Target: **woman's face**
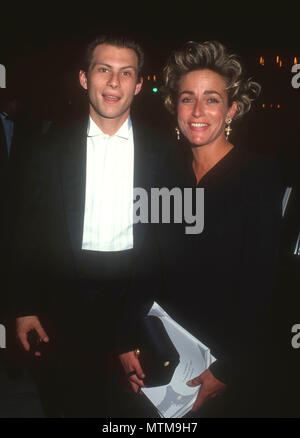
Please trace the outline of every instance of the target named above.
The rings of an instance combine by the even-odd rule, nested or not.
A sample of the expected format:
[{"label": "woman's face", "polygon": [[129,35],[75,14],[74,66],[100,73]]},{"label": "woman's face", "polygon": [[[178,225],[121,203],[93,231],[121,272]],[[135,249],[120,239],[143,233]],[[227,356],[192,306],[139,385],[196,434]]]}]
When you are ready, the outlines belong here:
[{"label": "woman's face", "polygon": [[210,144],[220,139],[224,140],[225,119],[234,116],[237,107],[236,102],[228,109],[228,100],[225,81],[223,77],[217,73],[207,69],[193,71],[188,73],[182,77],[179,83],[179,88],[177,108],[177,117],[180,130],[190,143],[197,146]]}]

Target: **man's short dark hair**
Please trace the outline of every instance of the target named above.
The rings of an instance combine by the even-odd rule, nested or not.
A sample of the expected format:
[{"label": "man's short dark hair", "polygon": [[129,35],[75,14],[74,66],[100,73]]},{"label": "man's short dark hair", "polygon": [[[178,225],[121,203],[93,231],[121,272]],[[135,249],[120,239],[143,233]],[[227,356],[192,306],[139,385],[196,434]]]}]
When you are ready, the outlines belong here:
[{"label": "man's short dark hair", "polygon": [[139,79],[141,79],[144,62],[144,54],[143,50],[139,44],[132,38],[127,36],[120,36],[100,35],[92,40],[87,46],[85,53],[84,60],[83,70],[87,73],[90,69],[94,51],[97,46],[102,44],[106,44],[111,45],[115,47],[122,48],[126,48],[134,50],[137,56],[138,60],[138,70],[137,74]]}]

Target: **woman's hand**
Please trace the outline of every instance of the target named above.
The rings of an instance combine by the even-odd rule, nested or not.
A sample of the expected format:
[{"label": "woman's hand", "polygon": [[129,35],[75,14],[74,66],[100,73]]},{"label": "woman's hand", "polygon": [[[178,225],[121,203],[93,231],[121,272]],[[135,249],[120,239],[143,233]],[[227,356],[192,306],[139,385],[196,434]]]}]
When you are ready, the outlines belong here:
[{"label": "woman's hand", "polygon": [[136,394],[140,391],[140,387],[145,387],[143,380],[145,376],[139,361],[134,351],[126,352],[118,356],[124,369],[125,373],[129,380],[130,384]]},{"label": "woman's hand", "polygon": [[210,398],[214,398],[218,395],[222,394],[226,389],[227,385],[221,382],[221,381],[214,377],[210,370],[206,370],[199,376],[187,382],[187,385],[191,386],[195,386],[202,385],[198,393],[197,398],[195,402],[191,411],[196,412],[203,404],[206,400]]}]

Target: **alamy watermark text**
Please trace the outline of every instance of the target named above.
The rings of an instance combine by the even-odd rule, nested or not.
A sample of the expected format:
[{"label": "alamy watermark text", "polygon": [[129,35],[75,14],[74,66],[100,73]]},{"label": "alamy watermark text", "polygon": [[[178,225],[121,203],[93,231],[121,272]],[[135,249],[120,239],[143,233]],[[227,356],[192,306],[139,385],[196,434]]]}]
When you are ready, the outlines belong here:
[{"label": "alamy watermark text", "polygon": [[294,66],[293,64],[291,71],[292,73],[296,73],[292,78],[291,83],[294,89],[300,88],[300,64],[295,64]]},{"label": "alamy watermark text", "polygon": [[2,349],[6,348],[6,329],[4,325],[2,324],[0,324],[0,349]]},{"label": "alamy watermark text", "polygon": [[0,88],[6,88],[6,70],[4,65],[0,64]]},{"label": "alamy watermark text", "polygon": [[[150,198],[151,198],[149,205],[148,192],[142,188],[134,188],[134,223],[172,223],[185,223],[185,234],[200,234],[204,228],[204,188],[198,188],[194,189],[185,187],[182,191],[178,186],[170,190],[165,188],[151,188]],[[171,215],[171,201],[172,199],[173,210]],[[149,218],[149,206],[151,206],[151,213]],[[195,214],[192,213],[194,209]],[[195,197],[193,196],[195,192]]]}]

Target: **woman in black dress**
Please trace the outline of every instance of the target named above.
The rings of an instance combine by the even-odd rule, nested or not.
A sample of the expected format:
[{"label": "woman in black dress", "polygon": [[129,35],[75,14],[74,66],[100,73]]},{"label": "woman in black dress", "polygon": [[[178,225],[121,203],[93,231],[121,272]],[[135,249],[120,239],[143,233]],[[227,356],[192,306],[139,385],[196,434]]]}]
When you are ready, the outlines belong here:
[{"label": "woman in black dress", "polygon": [[[168,110],[176,116],[178,144],[177,151],[171,151],[160,179],[160,186],[188,188],[204,188],[204,230],[198,234],[186,234],[186,224],[165,224],[159,226],[158,237],[165,281],[164,295],[159,301],[172,317],[209,347],[217,360],[203,373],[188,383],[193,386],[201,385],[192,412],[199,411],[203,403],[224,393],[220,400],[234,400],[229,410],[216,414],[235,416],[256,413],[255,407],[260,403],[254,393],[261,399],[264,391],[258,387],[266,379],[260,377],[267,372],[266,342],[267,316],[275,280],[281,213],[281,188],[276,166],[269,159],[249,153],[230,141],[231,122],[250,110],[252,100],[259,94],[260,85],[243,77],[243,69],[237,57],[227,51],[223,45],[217,42],[188,42],[170,57],[164,70],[165,104]],[[130,369],[136,369],[136,365],[131,365]]]}]

